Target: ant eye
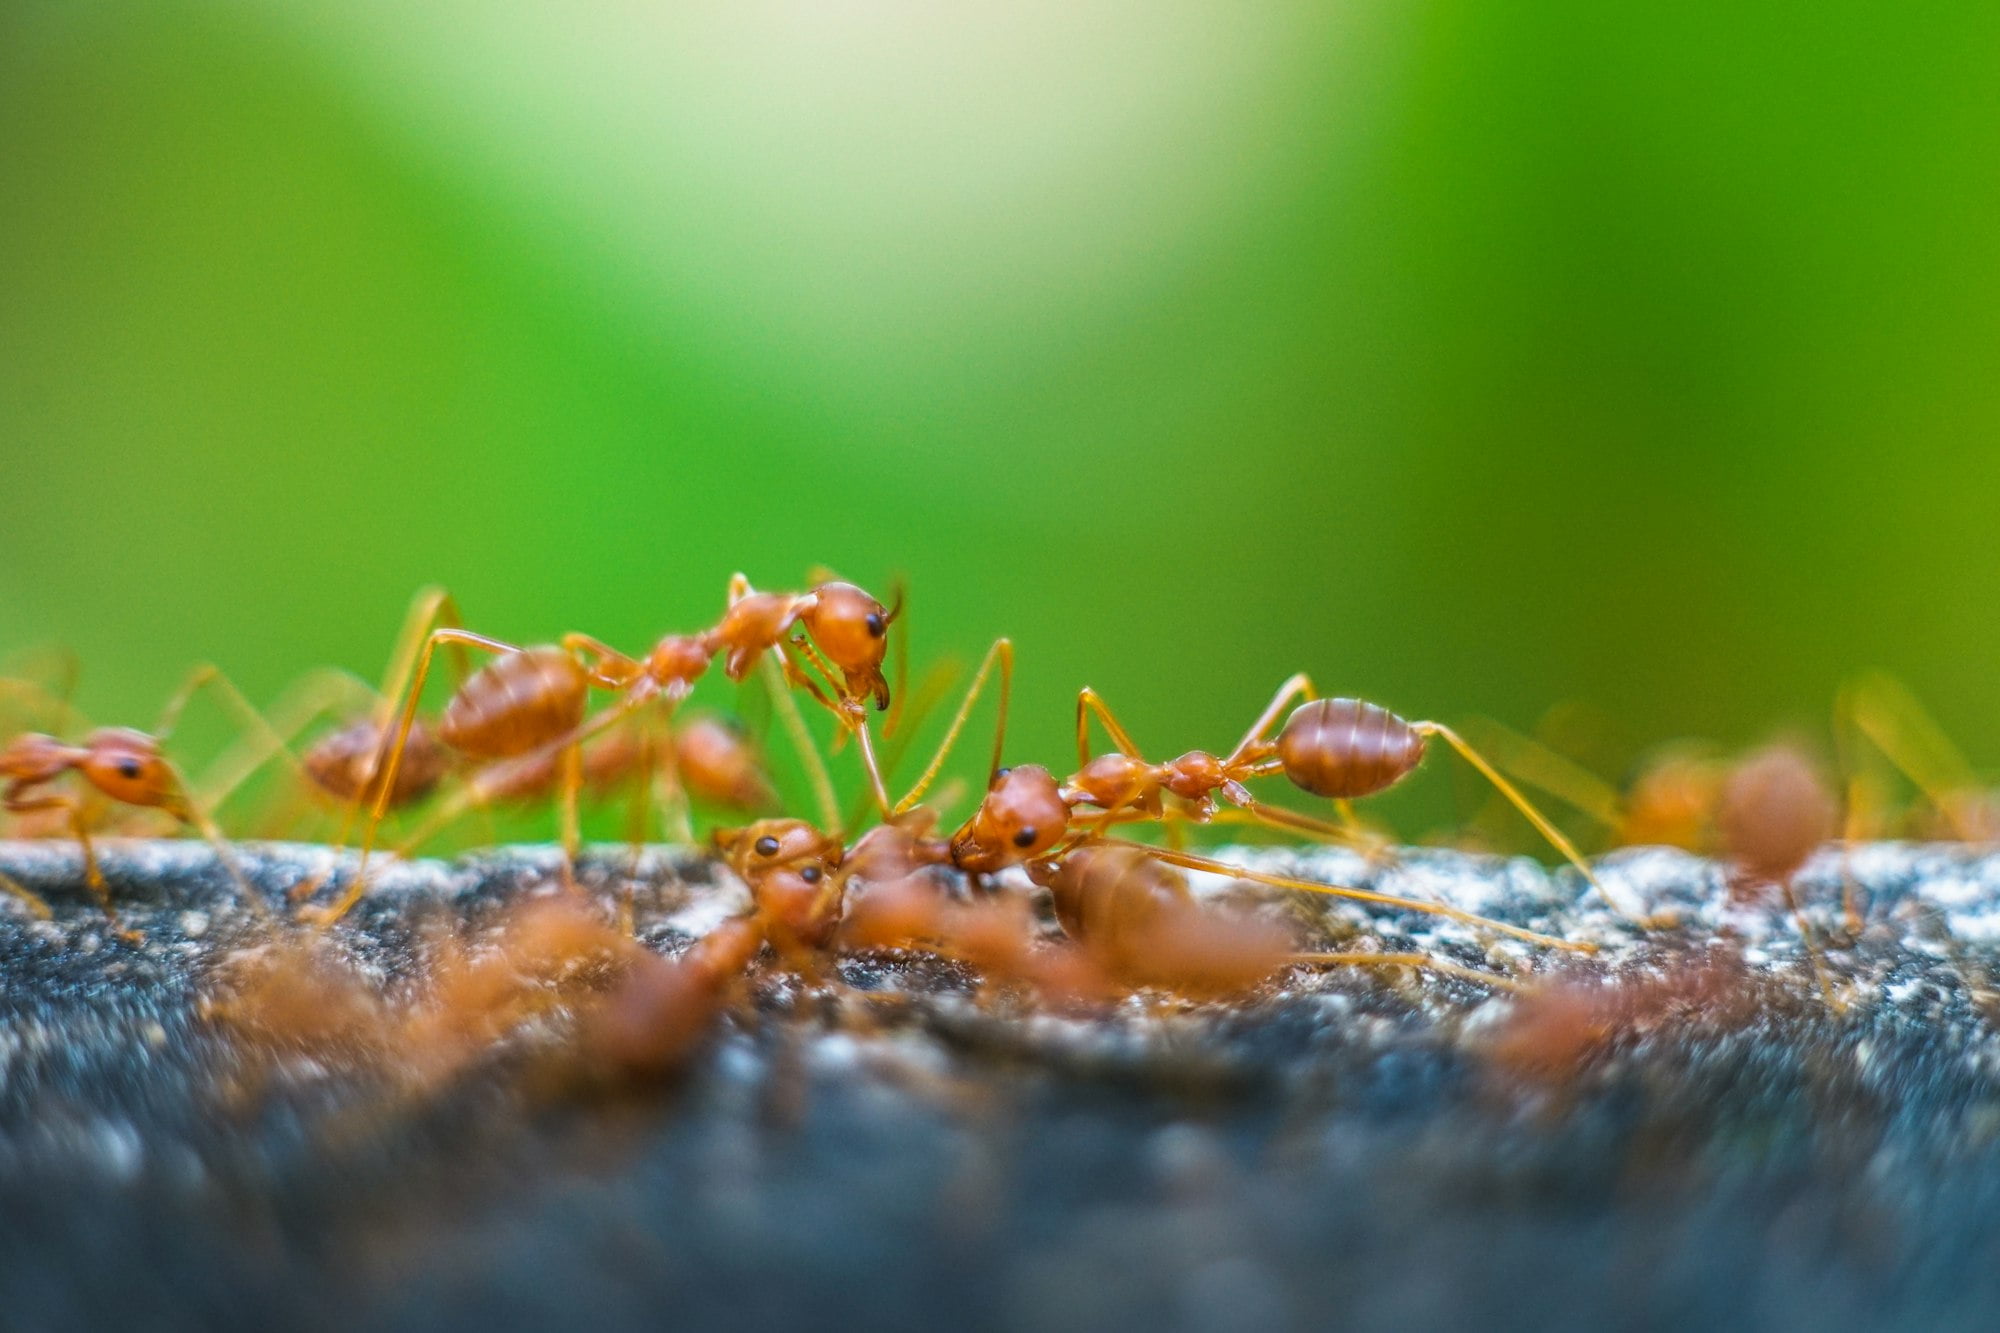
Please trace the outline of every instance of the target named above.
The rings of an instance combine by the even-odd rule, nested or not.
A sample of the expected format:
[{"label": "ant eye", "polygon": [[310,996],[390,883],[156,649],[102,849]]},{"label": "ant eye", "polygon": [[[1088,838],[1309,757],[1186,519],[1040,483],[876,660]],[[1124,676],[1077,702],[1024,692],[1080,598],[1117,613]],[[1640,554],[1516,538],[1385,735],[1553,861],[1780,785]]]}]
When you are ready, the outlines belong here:
[{"label": "ant eye", "polygon": [[816,884],[821,880],[823,871],[816,865],[808,865],[799,870],[800,878],[809,884]]},{"label": "ant eye", "polygon": [[867,630],[871,637],[881,637],[885,632],[886,624],[882,614],[878,612],[870,612],[866,617],[864,623]]},{"label": "ant eye", "polygon": [[1012,769],[1005,767],[994,770],[992,778],[992,784],[997,784],[1006,779],[1009,775]]},{"label": "ant eye", "polygon": [[759,855],[768,857],[774,855],[778,852],[780,844],[775,837],[767,835],[758,839],[754,845],[754,849]]},{"label": "ant eye", "polygon": [[1023,826],[1014,836],[1012,840],[1017,847],[1026,848],[1033,845],[1038,836],[1038,830],[1033,826]]},{"label": "ant eye", "polygon": [[141,776],[142,767],[139,761],[135,758],[128,756],[118,760],[116,766],[120,775],[129,780],[136,780]]}]

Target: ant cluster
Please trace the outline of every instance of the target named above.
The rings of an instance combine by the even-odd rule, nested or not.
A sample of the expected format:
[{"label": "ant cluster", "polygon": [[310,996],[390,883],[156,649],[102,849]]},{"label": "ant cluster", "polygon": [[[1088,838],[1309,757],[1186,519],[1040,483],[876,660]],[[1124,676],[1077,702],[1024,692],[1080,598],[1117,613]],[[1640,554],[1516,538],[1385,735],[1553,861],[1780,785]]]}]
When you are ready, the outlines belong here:
[{"label": "ant cluster", "polygon": [[[529,647],[466,630],[449,595],[427,590],[414,601],[379,687],[333,672],[314,672],[263,713],[211,666],[193,672],[151,732],[104,727],[71,744],[46,731],[23,732],[0,751],[0,806],[31,831],[76,838],[90,889],[117,922],[91,843],[110,811],[164,816],[193,828],[216,848],[254,911],[287,925],[245,881],[211,812],[268,763],[283,762],[296,788],[339,811],[338,846],[360,848],[342,893],[315,903],[332,872],[295,889],[300,932],[223,981],[213,1015],[275,1045],[333,1043],[399,1054],[418,1083],[446,1076],[499,1036],[557,1003],[575,1012],[577,1063],[598,1070],[657,1075],[681,1063],[767,948],[785,967],[817,979],[842,949],[922,949],[1058,1006],[1099,1003],[1141,988],[1198,999],[1244,994],[1289,967],[1413,967],[1516,990],[1518,978],[1423,953],[1303,952],[1279,925],[1206,907],[1189,886],[1188,870],[1439,917],[1544,950],[1589,954],[1595,947],[1429,901],[1257,870],[1185,850],[1186,826],[1240,822],[1388,856],[1351,806],[1409,777],[1435,741],[1459,755],[1636,929],[1662,925],[1607,893],[1578,849],[1485,754],[1443,723],[1408,720],[1366,700],[1321,697],[1307,675],[1287,679],[1230,749],[1148,759],[1101,695],[1087,688],[1077,695],[1075,771],[1004,761],[1014,649],[1002,638],[986,654],[920,778],[892,800],[871,714],[888,710],[887,736],[905,700],[883,671],[900,608],[830,576],[801,592],[760,592],[736,575],[716,623],[630,656],[584,633]],[[329,961],[319,942],[367,892],[388,821],[431,804],[396,850],[406,854],[473,809],[548,801],[558,806],[566,893],[508,920],[490,957],[441,950],[421,998],[393,1006]],[[1797,916],[1822,991],[1836,999],[1791,886],[1806,858],[1835,833],[1839,804],[1807,758],[1775,747],[1733,764],[1679,757],[1646,774],[1624,794],[1592,787],[1532,742],[1514,737],[1506,767],[1633,840],[1719,846],[1748,883],[1776,884]],[[672,837],[691,839],[690,801],[756,818],[713,834],[716,853],[748,890],[750,907],[670,958],[637,942],[629,921],[602,921],[573,890],[582,799],[627,791],[635,843],[657,805]],[[1975,828],[1975,789],[1890,687],[1874,681],[1843,698],[1843,739],[1871,741],[1962,832]],[[812,787],[817,819],[784,816],[754,745],[727,723],[677,714],[716,660],[736,683],[761,670]],[[996,673],[997,718],[986,789],[972,813],[948,833],[925,798]],[[206,689],[242,721],[242,736],[195,784],[166,755],[181,712]],[[795,695],[826,711],[858,755],[873,817],[858,834],[843,829],[826,769]],[[1266,801],[1252,787],[1277,777],[1332,806],[1325,819]],[[75,724],[65,696],[12,679],[4,693],[54,714],[57,732]],[[424,689],[442,648],[454,685],[442,710],[424,711]],[[1849,794],[1849,838],[1867,833],[1871,785],[1857,778]],[[1022,882],[1045,891],[1063,939],[1048,940]],[[1117,836],[1133,824],[1163,830],[1164,846]],[[22,886],[0,879],[36,911],[48,909]],[[301,751],[299,737],[331,718],[333,724]],[[1093,721],[1112,745],[1093,752]]]}]

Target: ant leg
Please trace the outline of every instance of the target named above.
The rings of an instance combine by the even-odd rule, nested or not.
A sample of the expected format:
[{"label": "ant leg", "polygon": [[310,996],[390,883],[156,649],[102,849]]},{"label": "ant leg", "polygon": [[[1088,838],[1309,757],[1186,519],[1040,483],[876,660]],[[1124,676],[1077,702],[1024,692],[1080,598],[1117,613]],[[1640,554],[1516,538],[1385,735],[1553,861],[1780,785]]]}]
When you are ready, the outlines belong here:
[{"label": "ant leg", "polygon": [[1980,784],[1969,763],[1905,686],[1888,675],[1878,672],[1865,675],[1840,692],[1837,708],[1836,735],[1865,737],[1890,764],[1913,784],[1950,825],[1955,835],[1963,841],[1982,841],[1984,833],[1967,807],[1966,796],[1980,791]]},{"label": "ant leg", "polygon": [[[35,715],[43,716],[49,719],[45,724],[48,730],[57,735],[66,735],[81,729],[80,717],[66,696],[53,692],[32,680],[8,677],[0,679],[0,697],[12,696],[21,699]],[[10,718],[5,728],[9,731],[18,730]]]},{"label": "ant leg", "polygon": [[1102,698],[1093,688],[1086,686],[1079,690],[1076,713],[1076,736],[1080,768],[1088,765],[1091,759],[1088,732],[1089,716],[1094,713],[1119,752],[1135,759],[1144,758],[1142,752]]},{"label": "ant leg", "polygon": [[1453,730],[1441,723],[1425,721],[1410,724],[1420,736],[1436,736],[1444,740],[1509,800],[1549,843],[1583,875],[1586,881],[1618,913],[1642,929],[1652,928],[1660,923],[1648,915],[1633,912],[1607,890],[1568,838],[1532,805],[1523,794],[1481,755]]},{"label": "ant leg", "polygon": [[[482,647],[495,652],[517,651],[516,646],[463,631],[455,599],[441,588],[428,586],[418,591],[405,615],[382,682],[372,719],[376,733],[384,738],[371,766],[371,776],[382,773],[388,746],[387,729],[420,656],[425,674],[439,634],[463,635],[451,641],[455,683],[462,683],[470,671],[467,647]],[[347,847],[369,788],[363,782],[345,805],[334,847]],[[319,881],[313,881],[306,894],[317,889]],[[384,783],[381,791],[388,792],[392,784]],[[420,675],[416,694],[420,696],[422,680]]]},{"label": "ant leg", "polygon": [[1281,831],[1302,833],[1310,837],[1364,853],[1372,860],[1387,852],[1388,844],[1385,838],[1366,829],[1349,808],[1340,811],[1343,817],[1340,822],[1327,821],[1291,809],[1250,798],[1233,802],[1237,810],[1217,810],[1210,822],[1236,822],[1237,818]]},{"label": "ant leg", "polygon": [[1293,675],[1283,682],[1267,706],[1248,730],[1225,762],[1232,766],[1243,759],[1253,748],[1263,743],[1267,733],[1294,699],[1309,702],[1320,697],[1309,674],[1301,672]]},{"label": "ant leg", "polygon": [[559,835],[564,854],[562,881],[566,891],[574,892],[578,889],[575,870],[581,847],[580,812],[580,795],[582,783],[582,747],[580,743],[570,743],[560,754],[560,792]]},{"label": "ant leg", "polygon": [[663,837],[668,841],[691,846],[695,840],[693,827],[691,798],[681,775],[670,711],[665,719],[650,735],[649,743],[658,757],[648,764],[645,790],[650,790],[654,804],[661,816]]},{"label": "ant leg", "polygon": [[[347,912],[365,891],[367,869],[394,786],[436,648],[442,643],[477,647],[498,653],[521,651],[516,645],[456,628],[436,628],[426,636],[414,676],[385,756],[379,752],[372,781],[376,789],[354,877],[344,895],[330,908],[310,914],[322,927],[330,926]],[[345,846],[354,814],[368,788],[363,784],[350,804],[348,819],[344,822],[339,845]]]},{"label": "ant leg", "polygon": [[268,916],[268,908],[261,895],[249,882],[229,845],[202,803],[193,796],[183,776],[170,762],[167,767],[175,785],[175,798],[169,809],[184,822],[193,826],[215,854],[235,884],[241,897],[260,916]]},{"label": "ant leg", "polygon": [[[234,715],[246,734],[224,758],[241,749],[254,737],[254,762],[230,779],[217,796],[204,796],[199,803],[211,810],[264,763],[275,757],[283,760],[297,783],[308,784],[311,779],[289,745],[297,731],[281,730],[256,708],[230,678],[211,662],[195,666],[164,707],[152,734],[163,745],[169,741],[189,703],[204,689],[220,698],[226,710]],[[182,781],[182,792],[187,799],[195,800],[192,787]],[[316,705],[300,725],[324,710]],[[338,673],[328,673],[334,680],[352,680]]]},{"label": "ant leg", "polygon": [[1490,719],[1476,719],[1483,749],[1499,756],[1499,765],[1524,783],[1555,798],[1579,812],[1604,829],[1616,829],[1621,821],[1622,800],[1615,788],[1574,761],[1532,737],[1522,735]]},{"label": "ant leg", "polygon": [[[893,637],[893,650],[895,659],[893,686],[893,700],[882,730],[885,741],[897,734],[905,714],[904,697],[908,681],[908,626],[906,621],[902,631]],[[905,615],[907,590],[904,578],[898,575],[892,584],[893,602],[884,619],[885,631]]]},{"label": "ant leg", "polygon": [[[779,659],[767,656],[762,669],[774,712],[793,743],[805,772],[824,829],[832,830],[839,816],[838,804],[826,766],[798,708],[787,682],[789,658],[781,664]],[[810,681],[805,681],[807,688],[815,688]]]},{"label": "ant leg", "polygon": [[[414,595],[400,627],[377,696],[377,710],[373,719],[378,730],[386,727],[393,714],[394,704],[409,680],[412,669],[430,631],[435,627],[462,628],[462,620],[454,597],[440,586],[425,586]],[[465,644],[453,644],[454,685],[461,683],[470,673],[470,661]]]},{"label": "ant leg", "polygon": [[589,673],[594,683],[605,689],[621,689],[630,685],[644,673],[644,667],[636,660],[588,634],[573,632],[562,636],[561,646],[580,660],[585,653],[597,660]]},{"label": "ant leg", "polygon": [[242,737],[212,762],[200,781],[192,785],[200,801],[212,812],[225,802],[267,762],[281,756],[302,785],[310,783],[291,747],[300,735],[324,717],[350,711],[363,701],[372,707],[376,701],[373,688],[345,671],[323,668],[300,678],[266,711],[258,735]]},{"label": "ant leg", "polygon": [[966,722],[996,662],[1001,667],[995,738],[989,775],[998,772],[1001,765],[1010,704],[1013,663],[1013,646],[1010,639],[1003,637],[994,641],[977,670],[965,696],[937,750],[915,785],[893,808],[891,815],[906,814],[921,798],[935,780]]},{"label": "ant leg", "polygon": [[1291,963],[1307,965],[1343,965],[1389,967],[1406,967],[1434,972],[1495,988],[1518,992],[1526,989],[1520,982],[1512,978],[1463,966],[1418,953],[1303,952],[1290,955]]},{"label": "ant leg", "polygon": [[1817,985],[1827,1005],[1837,1013],[1845,1012],[1846,1005],[1835,994],[1822,956],[1815,943],[1813,932],[1794,887],[1792,877],[1789,873],[1779,882],[1783,896],[1800,932],[1802,945]]},{"label": "ant leg", "polygon": [[1584,953],[1596,952],[1596,946],[1587,942],[1573,942],[1521,928],[1444,905],[1344,886],[1338,886],[1257,871],[1198,855],[1107,837],[1100,845],[1133,847],[1164,863],[1188,869],[1201,870],[1284,888],[1402,908],[1441,916],[1482,929],[1504,934],[1543,946]]},{"label": "ant leg", "polygon": [[[885,819],[891,812],[886,787],[875,751],[865,710],[842,694],[835,671],[810,641],[803,636],[781,641],[780,650],[786,657],[786,677],[810,692],[816,700],[833,712],[844,732],[855,737],[869,785],[869,791]],[[794,652],[803,658],[827,684],[824,691],[791,659]]]},{"label": "ant leg", "polygon": [[114,932],[129,942],[143,942],[143,933],[125,927],[117,912],[97,858],[82,805],[76,798],[65,795],[49,795],[45,797],[9,800],[5,807],[11,813],[28,813],[44,810],[62,810],[67,814],[72,833],[78,842],[82,857],[86,885],[98,902]]},{"label": "ant leg", "polygon": [[44,920],[52,919],[52,910],[44,899],[6,873],[0,871],[0,890],[11,894],[17,898],[37,917]]}]

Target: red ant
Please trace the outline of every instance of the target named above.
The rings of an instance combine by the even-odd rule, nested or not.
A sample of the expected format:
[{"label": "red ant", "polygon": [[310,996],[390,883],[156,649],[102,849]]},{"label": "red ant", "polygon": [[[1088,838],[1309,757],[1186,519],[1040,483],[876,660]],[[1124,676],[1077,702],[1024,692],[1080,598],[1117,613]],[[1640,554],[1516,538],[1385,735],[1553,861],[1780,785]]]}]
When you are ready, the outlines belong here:
[{"label": "red ant", "polygon": [[[991,780],[979,807],[944,845],[919,837],[910,842],[910,855],[949,864],[975,878],[1091,844],[1125,845],[1101,836],[1113,824],[1175,815],[1201,823],[1214,817],[1216,795],[1273,827],[1339,835],[1337,827],[1257,801],[1243,784],[1250,779],[1281,772],[1308,792],[1344,801],[1381,791],[1414,770],[1431,735],[1443,738],[1517,805],[1600,893],[1605,892],[1574,847],[1510,783],[1449,728],[1434,722],[1407,722],[1384,709],[1355,699],[1317,699],[1310,679],[1302,674],[1287,680],[1233,751],[1226,758],[1195,750],[1162,764],[1149,763],[1101,698],[1087,687],[1079,694],[1077,724],[1080,770],[1063,782],[1038,765],[1000,766],[1011,690],[1012,644],[1003,637],[990,648],[933,760],[908,794],[893,809],[891,818],[909,813],[936,776],[994,666],[1000,666],[1000,693]],[[1171,865],[1228,874],[1282,887],[1416,908],[1502,931],[1541,945],[1577,949],[1586,947],[1430,904],[1245,870],[1175,849],[1145,848],[1147,855]],[[1093,714],[1104,724],[1119,752],[1093,758],[1089,751],[1088,720]],[[1287,705],[1302,694],[1308,700],[1294,710],[1275,742],[1266,738]],[[1075,812],[1086,805],[1100,812],[1083,822]]]},{"label": "red ant", "polygon": [[[152,733],[121,727],[101,727],[89,733],[79,745],[42,732],[18,734],[0,752],[0,808],[11,814],[46,812],[62,815],[82,852],[86,883],[116,931],[130,940],[141,937],[121,924],[95,853],[90,831],[100,801],[144,810],[158,810],[195,829],[215,850],[247,902],[262,910],[262,900],[244,879],[222,835],[163,750],[184,708],[203,688],[212,690],[255,726],[263,720],[235,686],[212,665],[196,667],[166,707]],[[88,788],[84,794],[46,790],[70,772],[76,774]],[[9,880],[5,881],[44,916],[49,910],[39,898]]]},{"label": "red ant", "polygon": [[[757,592],[740,573],[731,579],[725,613],[714,627],[695,635],[667,635],[642,659],[628,657],[587,634],[566,634],[559,645],[526,648],[449,625],[429,630],[374,795],[359,867],[343,898],[317,916],[325,924],[337,919],[365,892],[367,864],[381,819],[390,804],[433,655],[439,645],[476,647],[499,655],[458,686],[437,723],[437,738],[456,752],[477,760],[515,760],[545,752],[561,756],[565,865],[573,864],[579,841],[576,804],[581,782],[580,748],[583,742],[657,700],[671,714],[718,655],[730,679],[741,682],[774,648],[785,654],[785,676],[827,706],[859,742],[881,804],[886,807],[866,723],[865,701],[886,709],[891,691],[882,672],[889,628],[898,614],[855,585],[831,579],[801,593]],[[594,687],[618,693],[618,701],[585,724],[588,691]],[[818,783],[823,818],[833,822],[831,787]],[[794,661],[794,655],[821,676],[825,688]]]},{"label": "red ant", "polygon": [[1813,932],[1794,888],[1794,876],[1814,851],[1834,835],[1838,817],[1837,803],[1813,763],[1796,748],[1778,743],[1753,754],[1734,769],[1722,787],[1715,818],[1724,846],[1734,863],[1752,881],[1775,882],[1797,924],[1804,949],[1825,1000],[1836,1010],[1844,1007],[1835,994],[1815,944]]},{"label": "red ant", "polygon": [[1049,887],[1069,944],[1043,944],[1024,900],[952,901],[918,872],[937,860],[918,819],[873,828],[850,850],[801,819],[772,819],[716,834],[716,846],[752,894],[752,912],[724,923],[675,960],[645,958],[585,1024],[579,1047],[587,1064],[630,1075],[657,1075],[675,1068],[706,1030],[734,983],[767,943],[788,966],[818,976],[825,953],[836,948],[914,947],[967,963],[988,979],[1025,983],[1058,1004],[1106,1000],[1128,987],[1157,987],[1196,998],[1241,994],[1291,963],[1423,968],[1505,989],[1517,984],[1508,978],[1415,954],[1296,953],[1285,933],[1264,923],[1227,916],[1198,906],[1181,876],[1132,844],[1088,843],[1030,865],[1030,874]]}]

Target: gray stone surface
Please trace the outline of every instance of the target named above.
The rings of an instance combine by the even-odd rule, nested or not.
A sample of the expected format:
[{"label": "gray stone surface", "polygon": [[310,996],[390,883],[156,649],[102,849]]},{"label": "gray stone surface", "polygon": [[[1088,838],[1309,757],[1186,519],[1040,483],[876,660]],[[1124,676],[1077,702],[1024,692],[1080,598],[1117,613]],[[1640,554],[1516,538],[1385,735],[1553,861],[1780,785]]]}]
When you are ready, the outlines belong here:
[{"label": "gray stone surface", "polygon": [[[499,1329],[596,1325],[1223,1329],[1468,1327],[1989,1328],[2000,1304],[2000,1105],[1991,974],[2000,955],[2000,860],[1962,849],[1881,845],[1817,859],[1800,881],[1841,1007],[1823,1001],[1790,917],[1707,863],[1671,852],[1624,852],[1600,868],[1608,886],[1681,921],[1642,935],[1565,873],[1522,862],[1413,851],[1375,867],[1342,853],[1241,852],[1258,866],[1432,898],[1601,946],[1591,959],[1540,951],[1441,920],[1205,880],[1202,892],[1294,920],[1324,947],[1431,950],[1469,966],[1613,987],[1624,1007],[1586,1011],[1582,1044],[1538,1074],[1503,1054],[1560,1045],[1567,1009],[1448,977],[1300,969],[1243,1004],[1192,1006],[1141,996],[1098,1014],[1043,1013],[1028,999],[981,1000],[965,972],[917,955],[843,958],[839,984],[804,984],[770,964],[680,1081],[654,1094],[552,1098],[524,1092],[519,1060],[568,1035],[557,1014],[444,1088],[395,1104],[339,1061],[293,1060],[245,1096],[242,1052],[197,1012],[217,962],[267,945],[269,928],[200,843],[107,843],[104,865],[141,945],[113,937],[82,888],[75,851],[59,843],[0,843],[0,868],[52,900],[53,922],[0,901],[0,1321],[21,1327],[347,1325]],[[338,936],[357,966],[389,987],[417,966],[417,942],[447,925],[477,937],[505,904],[550,890],[551,852],[529,848],[390,868]],[[635,876],[641,938],[669,953],[742,903],[740,888],[697,856],[650,851]],[[272,899],[329,865],[322,848],[247,845],[241,864]],[[608,902],[629,867],[620,851],[589,857],[583,881]],[[1680,981],[1699,965],[1733,979],[1726,993]],[[1841,925],[1843,883],[1866,910],[1858,935]]]}]

